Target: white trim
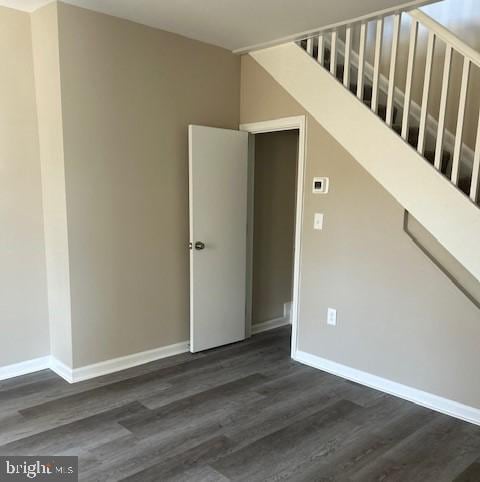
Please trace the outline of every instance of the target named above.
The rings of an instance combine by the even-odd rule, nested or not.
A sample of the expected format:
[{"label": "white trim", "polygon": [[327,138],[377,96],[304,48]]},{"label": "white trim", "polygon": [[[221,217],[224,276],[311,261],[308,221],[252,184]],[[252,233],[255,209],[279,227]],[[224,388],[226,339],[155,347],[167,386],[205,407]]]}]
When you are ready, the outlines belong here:
[{"label": "white trim", "polygon": [[254,194],[255,170],[255,135],[248,135],[248,174],[247,205],[247,250],[246,255],[247,259],[246,282],[246,316],[245,337],[248,338],[252,335],[252,325],[251,321],[253,316],[253,257],[254,235],[254,208],[255,198]]},{"label": "white trim", "polygon": [[80,381],[104,375],[123,370],[154,361],[171,356],[187,352],[189,349],[189,345],[188,341],[182,342],[150,350],[121,357],[74,369],[72,378],[74,383]]},{"label": "white trim", "polygon": [[13,364],[1,367],[0,368],[0,381],[28,374],[47,369],[49,368],[50,357],[47,356],[37,358]]},{"label": "white trim", "polygon": [[289,319],[284,317],[279,317],[281,318],[276,318],[268,321],[254,324],[252,324],[252,335],[254,335],[266,331],[274,329],[291,324]]},{"label": "white trim", "polygon": [[239,129],[248,132],[252,134],[256,134],[289,130],[305,128],[306,121],[304,115],[299,116],[293,116],[258,122],[240,124]]},{"label": "white trim", "polygon": [[414,9],[433,3],[439,0],[410,0],[394,7],[380,10],[350,19],[313,29],[282,37],[274,40],[248,46],[233,50],[233,54],[245,54],[253,51],[267,48],[286,43],[300,40],[320,35],[322,33],[334,30],[340,27],[365,21],[369,21],[380,17],[384,17],[405,11]]},{"label": "white trim", "polygon": [[73,370],[65,364],[53,356],[50,356],[50,363],[49,368],[58,375],[69,383],[74,383],[73,374]]},{"label": "white trim", "polygon": [[71,368],[53,356],[47,356],[3,367],[0,367],[0,381],[46,369],[50,369],[69,383],[74,383],[120,371],[164,358],[184,353],[189,351],[189,345],[188,341],[182,342],[146,351],[116,358],[74,369]]},{"label": "white trim", "polygon": [[474,408],[455,401],[414,388],[359,370],[301,351],[297,351],[296,355],[294,359],[299,362],[346,379],[409,401],[419,405],[473,424],[480,425],[480,409]]},{"label": "white trim", "polygon": [[[193,155],[192,142],[192,129],[193,125],[189,125],[188,128],[188,201],[189,209],[188,213],[189,231],[188,233],[190,246],[189,253],[189,295],[190,299],[189,308],[189,339],[192,340],[194,327],[193,325],[194,315],[194,310],[193,291],[194,287],[193,278],[193,245],[194,241],[192,236],[193,232],[193,201],[192,197],[193,189],[193,170],[192,159]],[[189,348],[193,348],[193,345]]]},{"label": "white trim", "polygon": [[130,368],[175,355],[181,354],[189,351],[189,343],[186,341],[121,357],[116,358],[74,369],[71,369],[62,363],[52,357],[51,369],[70,383],[74,383],[101,376],[124,370]]},{"label": "white trim", "polygon": [[[241,124],[239,129],[254,134],[296,129],[299,129],[299,141],[297,175],[297,191],[296,204],[295,227],[293,293],[291,316],[292,331],[291,344],[291,352],[293,357],[297,350],[300,294],[300,284],[301,268],[300,264],[301,256],[301,249],[303,214],[305,175],[306,153],[306,116],[300,115],[259,122]],[[246,320],[247,323],[251,323],[251,320]]]}]

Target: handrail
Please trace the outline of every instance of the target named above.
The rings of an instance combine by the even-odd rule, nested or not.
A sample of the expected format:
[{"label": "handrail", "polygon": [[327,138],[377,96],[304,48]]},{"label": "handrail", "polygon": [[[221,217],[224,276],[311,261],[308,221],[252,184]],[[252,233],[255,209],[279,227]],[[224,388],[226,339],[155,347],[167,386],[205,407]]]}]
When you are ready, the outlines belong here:
[{"label": "handrail", "polygon": [[429,29],[435,32],[436,36],[440,38],[445,42],[450,45],[458,52],[480,67],[480,53],[468,45],[461,39],[431,17],[418,9],[414,9],[407,13]]}]

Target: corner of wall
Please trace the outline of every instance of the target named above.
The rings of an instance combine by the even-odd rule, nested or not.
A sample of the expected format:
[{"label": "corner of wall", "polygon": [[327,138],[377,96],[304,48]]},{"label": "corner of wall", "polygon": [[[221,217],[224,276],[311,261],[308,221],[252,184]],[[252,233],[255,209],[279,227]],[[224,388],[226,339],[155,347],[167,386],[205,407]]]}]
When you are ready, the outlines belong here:
[{"label": "corner of wall", "polygon": [[67,366],[72,366],[73,361],[69,261],[69,254],[65,181],[62,110],[59,47],[58,2],[53,2],[31,13],[32,45],[34,69],[41,171],[45,243],[47,274],[47,285],[49,314],[51,355]]}]

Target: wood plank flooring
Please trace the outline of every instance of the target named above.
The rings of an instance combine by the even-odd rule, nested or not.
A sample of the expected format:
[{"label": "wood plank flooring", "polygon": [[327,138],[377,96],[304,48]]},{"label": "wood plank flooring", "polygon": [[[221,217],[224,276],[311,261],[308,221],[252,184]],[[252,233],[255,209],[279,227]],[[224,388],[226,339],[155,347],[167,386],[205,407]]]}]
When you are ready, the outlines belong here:
[{"label": "wood plank flooring", "polygon": [[290,332],[287,327],[254,336],[247,341],[198,354],[184,354],[71,386],[51,372],[47,371],[0,382],[0,455],[79,455],[80,480],[95,481],[258,481],[281,480],[308,481],[480,481],[480,428],[299,364],[290,359]]}]

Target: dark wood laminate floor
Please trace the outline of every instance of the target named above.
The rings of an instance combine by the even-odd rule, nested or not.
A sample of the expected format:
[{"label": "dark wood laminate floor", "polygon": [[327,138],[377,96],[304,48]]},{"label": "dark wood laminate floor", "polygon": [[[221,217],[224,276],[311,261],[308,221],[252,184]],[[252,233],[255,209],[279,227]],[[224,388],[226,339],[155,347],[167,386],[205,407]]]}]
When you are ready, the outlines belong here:
[{"label": "dark wood laminate floor", "polygon": [[186,481],[262,481],[271,480],[326,481],[480,481],[480,428],[299,364],[290,360],[290,330],[283,328],[256,336],[245,342],[194,355],[185,354],[71,386],[51,372],[47,371],[0,382],[0,455],[79,455],[81,480]]}]

